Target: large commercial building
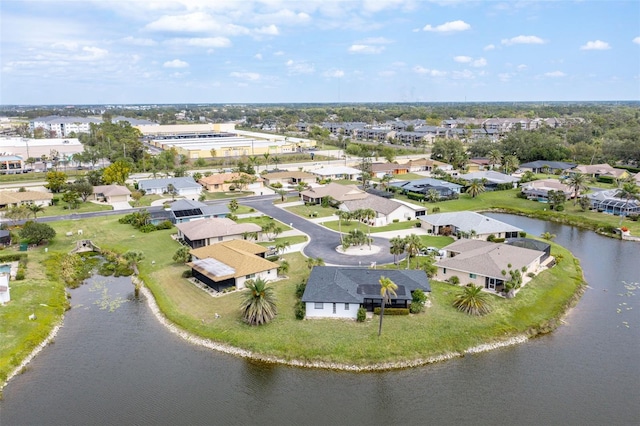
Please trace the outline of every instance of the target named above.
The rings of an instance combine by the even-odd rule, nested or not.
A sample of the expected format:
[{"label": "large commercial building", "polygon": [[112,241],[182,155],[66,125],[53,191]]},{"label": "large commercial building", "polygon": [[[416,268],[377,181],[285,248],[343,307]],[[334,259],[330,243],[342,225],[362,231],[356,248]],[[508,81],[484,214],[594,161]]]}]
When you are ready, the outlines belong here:
[{"label": "large commercial building", "polygon": [[[33,119],[29,123],[29,129],[32,134],[38,129],[44,130],[48,136],[55,138],[66,138],[73,134],[77,135],[81,133],[90,133],[90,124],[99,124],[103,123],[103,118],[87,117],[46,116]],[[147,120],[141,120],[119,116],[112,118],[112,122],[128,121],[132,125],[145,125],[152,126],[155,124]]]}]

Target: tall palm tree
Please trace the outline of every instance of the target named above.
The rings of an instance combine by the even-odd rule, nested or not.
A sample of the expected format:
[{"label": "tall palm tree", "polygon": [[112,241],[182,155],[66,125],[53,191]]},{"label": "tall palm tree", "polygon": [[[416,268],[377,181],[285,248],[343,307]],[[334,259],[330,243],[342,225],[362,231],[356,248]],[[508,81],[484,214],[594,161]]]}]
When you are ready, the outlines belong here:
[{"label": "tall palm tree", "polygon": [[393,178],[391,174],[385,174],[380,180],[380,185],[382,188],[386,190],[388,188],[389,184],[389,183]]},{"label": "tall palm tree", "polygon": [[268,165],[270,156],[269,152],[265,152],[263,155],[263,156],[265,159],[265,170],[269,169],[268,168]]},{"label": "tall palm tree", "polygon": [[403,254],[405,250],[405,239],[401,237],[397,236],[390,239],[390,254],[394,254],[394,263],[398,265],[398,269],[400,266],[398,260],[398,256]]},{"label": "tall palm tree", "polygon": [[378,334],[380,337],[381,333],[382,325],[385,305],[391,303],[391,296],[397,296],[396,291],[398,287],[392,280],[386,277],[381,276],[379,280],[380,286],[380,294],[382,298],[380,315],[379,332]]},{"label": "tall palm tree", "polygon": [[434,203],[440,200],[441,196],[439,191],[435,189],[429,189],[425,197],[427,201]]},{"label": "tall palm tree", "polygon": [[44,211],[44,207],[41,206],[37,204],[29,204],[27,208],[28,208],[29,212],[34,215],[34,220],[37,221],[37,214]]},{"label": "tall palm tree", "polygon": [[275,246],[275,249],[278,254],[284,254],[289,247],[290,249],[290,245],[291,245],[289,241],[283,241],[279,243],[278,242]]},{"label": "tall palm tree", "polygon": [[482,182],[476,179],[470,182],[470,184],[466,191],[466,193],[471,195],[472,198],[475,198],[478,194],[483,192],[485,191],[485,187]]},{"label": "tall palm tree", "polygon": [[405,244],[407,255],[407,270],[410,266],[410,259],[418,254],[420,250],[423,246],[422,241],[418,235],[414,234],[410,234],[409,236],[405,237]]},{"label": "tall palm tree", "polygon": [[[617,197],[625,199],[625,203],[622,209],[626,209],[631,199],[632,200],[636,200],[640,199],[640,189],[636,183],[632,181],[624,182],[623,187],[618,190]],[[620,215],[620,219],[619,226],[621,225],[623,220],[625,216],[621,210]]]},{"label": "tall palm tree", "polygon": [[275,156],[272,157],[272,161],[275,165],[276,170],[278,166],[278,165],[281,161],[281,159],[279,157]]},{"label": "tall palm tree", "polygon": [[127,261],[128,265],[133,269],[135,275],[138,275],[139,271],[138,270],[138,263],[144,259],[144,255],[142,252],[138,251],[128,251],[123,254],[123,258]]},{"label": "tall palm tree", "polygon": [[486,293],[482,292],[482,287],[471,284],[464,287],[461,293],[455,296],[453,306],[459,310],[468,314],[477,316],[487,314],[492,310]]},{"label": "tall palm tree", "polygon": [[502,153],[497,149],[492,149],[488,154],[488,159],[492,169],[496,167],[494,166],[497,165],[501,164],[502,160]]},{"label": "tall palm tree", "polygon": [[587,176],[581,173],[574,173],[566,180],[566,184],[573,190],[574,205],[576,205],[579,196],[581,192],[588,188],[587,181]]},{"label": "tall palm tree", "polygon": [[371,246],[371,221],[375,219],[377,215],[376,211],[370,208],[366,208],[368,209],[363,209],[361,213],[361,218],[365,220],[367,225],[368,231],[368,237],[369,249]]},{"label": "tall palm tree", "polygon": [[517,170],[520,164],[518,158],[514,155],[508,155],[503,158],[503,172],[506,174],[510,174]]},{"label": "tall palm tree", "polygon": [[272,288],[267,286],[266,280],[260,278],[253,280],[249,280],[245,283],[248,290],[241,304],[241,309],[243,316],[243,320],[250,325],[260,325],[268,323],[277,315],[276,300],[275,295]]}]

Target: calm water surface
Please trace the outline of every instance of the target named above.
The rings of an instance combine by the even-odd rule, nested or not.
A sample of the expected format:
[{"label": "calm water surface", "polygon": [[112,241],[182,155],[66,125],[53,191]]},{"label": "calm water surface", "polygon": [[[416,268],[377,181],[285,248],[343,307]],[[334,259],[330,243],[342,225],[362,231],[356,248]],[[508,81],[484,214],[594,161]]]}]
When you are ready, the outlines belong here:
[{"label": "calm water surface", "polygon": [[555,241],[571,249],[581,260],[590,288],[557,332],[516,346],[410,370],[361,374],[321,371],[260,364],[192,346],[166,331],[154,318],[145,303],[134,301],[129,280],[95,277],[90,284],[73,291],[73,305],[56,340],[29,365],[29,370],[12,381],[4,390],[4,399],[0,404],[0,425],[89,425],[93,424],[216,425],[276,424],[281,425],[461,424],[584,425],[640,425],[640,290],[630,284],[640,282],[640,245],[613,240],[573,228],[514,216],[490,215],[518,226],[537,236],[546,231],[557,234]]}]

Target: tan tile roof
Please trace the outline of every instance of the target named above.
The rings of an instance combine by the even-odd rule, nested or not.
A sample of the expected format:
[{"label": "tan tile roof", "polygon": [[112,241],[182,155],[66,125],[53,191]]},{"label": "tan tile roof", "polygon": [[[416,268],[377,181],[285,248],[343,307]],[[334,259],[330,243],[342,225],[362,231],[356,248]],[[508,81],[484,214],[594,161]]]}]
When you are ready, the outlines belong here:
[{"label": "tan tile roof", "polygon": [[25,202],[34,201],[49,201],[53,199],[53,194],[45,192],[37,191],[26,191],[22,192],[6,191],[0,191],[0,205],[13,204],[17,204]]},{"label": "tan tile roof", "polygon": [[177,223],[176,227],[191,241],[209,238],[214,238],[222,236],[241,235],[245,232],[259,232],[263,229],[259,225],[252,223],[237,223],[230,219],[226,218],[208,218],[208,219]]},{"label": "tan tile roof", "polygon": [[[195,258],[200,259],[211,258],[233,269],[234,271],[233,276],[237,278],[277,268],[278,264],[269,261],[255,254],[266,252],[266,248],[250,242],[242,240],[231,240],[189,251]],[[219,281],[223,277],[216,277]],[[194,266],[192,262],[189,266]],[[225,277],[230,276],[228,273]],[[205,273],[208,271],[200,271]]]},{"label": "tan tile roof", "polygon": [[353,200],[348,200],[344,202],[345,207],[352,212],[361,209],[372,209],[377,213],[388,215],[398,209],[398,208],[405,207],[409,208],[409,206],[390,199],[371,194],[368,194],[367,196],[361,199]]},{"label": "tan tile roof", "polygon": [[[250,176],[245,173],[234,172],[232,173],[227,173],[213,174],[209,176],[206,176],[198,180],[198,182],[208,185],[213,185],[227,183],[231,183],[232,181],[237,180],[242,176]],[[259,182],[265,180],[260,177],[257,177],[256,182]]]},{"label": "tan tile roof", "polygon": [[349,200],[361,199],[366,197],[367,193],[357,188],[357,185],[343,185],[333,182],[323,186],[314,188],[301,192],[301,196],[312,198],[322,198],[326,196],[329,196],[335,200],[341,202]]},{"label": "tan tile roof", "polygon": [[305,179],[315,179],[315,175],[306,172],[296,171],[284,171],[282,172],[276,172],[264,174],[263,178],[267,180],[274,179],[284,179],[288,178]]},{"label": "tan tile roof", "polygon": [[126,195],[131,195],[131,191],[127,187],[118,185],[102,185],[93,187],[93,194],[104,194],[105,196]]},{"label": "tan tile roof", "polygon": [[563,183],[556,179],[544,179],[540,180],[537,180],[526,183],[523,187],[527,188],[528,187],[540,189],[560,190],[566,193],[571,193],[572,191],[571,187]]},{"label": "tan tile roof", "polygon": [[594,174],[605,175],[612,176],[618,178],[628,172],[623,169],[618,169],[611,166],[605,163],[606,164],[586,165],[580,165],[575,167],[574,169],[582,173],[591,175]]}]

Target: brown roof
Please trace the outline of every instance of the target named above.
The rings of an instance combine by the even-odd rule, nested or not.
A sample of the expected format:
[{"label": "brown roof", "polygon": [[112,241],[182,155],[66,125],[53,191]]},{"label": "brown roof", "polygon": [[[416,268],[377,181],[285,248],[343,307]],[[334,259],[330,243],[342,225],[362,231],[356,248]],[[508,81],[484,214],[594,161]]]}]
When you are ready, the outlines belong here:
[{"label": "brown roof", "polygon": [[553,190],[557,191],[560,190],[566,193],[571,193],[572,191],[571,187],[563,183],[556,179],[543,179],[541,180],[537,180],[529,182],[523,185],[523,188],[531,188]]},{"label": "brown roof", "polygon": [[627,172],[623,169],[618,169],[611,166],[605,163],[606,164],[586,165],[578,165],[573,169],[583,173],[588,174],[593,175],[591,174],[606,175],[618,178]]},{"label": "brown roof", "polygon": [[371,171],[374,172],[381,172],[397,170],[406,170],[409,166],[405,164],[389,163],[374,163],[372,164],[371,165]]},{"label": "brown roof", "polygon": [[[190,252],[196,259],[204,259],[209,258],[214,259],[218,263],[233,269],[233,273],[225,273],[224,278],[232,276],[236,278],[273,269],[279,266],[275,263],[271,262],[257,255],[259,253],[267,252],[266,248],[244,240],[231,240],[192,250]],[[211,271],[197,268],[199,267],[192,262],[188,265],[201,272],[217,279],[223,279],[223,276],[210,275]],[[230,272],[228,268],[220,268]]]},{"label": "brown roof", "polygon": [[357,188],[357,185],[344,185],[332,182],[324,186],[310,189],[301,192],[301,196],[312,198],[321,198],[328,196],[339,202],[343,202],[349,200],[353,200],[367,197],[367,193]]},{"label": "brown roof", "polygon": [[47,192],[33,191],[25,191],[21,192],[9,191],[0,191],[0,205],[13,204],[18,204],[23,202],[34,201],[52,200],[53,194]]},{"label": "brown roof", "polygon": [[241,235],[245,232],[258,232],[263,229],[258,225],[253,223],[237,223],[230,219],[226,218],[208,218],[208,219],[177,223],[176,226],[190,241],[233,235]]},{"label": "brown roof", "polygon": [[[213,174],[209,176],[202,177],[198,182],[208,185],[213,185],[226,183],[230,183],[241,178],[243,176],[250,176],[245,173],[236,172],[231,173],[227,173]],[[256,181],[263,181],[263,178],[257,177]]]},{"label": "brown roof", "polygon": [[93,187],[93,194],[103,194],[106,196],[127,195],[131,195],[131,191],[125,186],[115,185],[102,185]]}]

